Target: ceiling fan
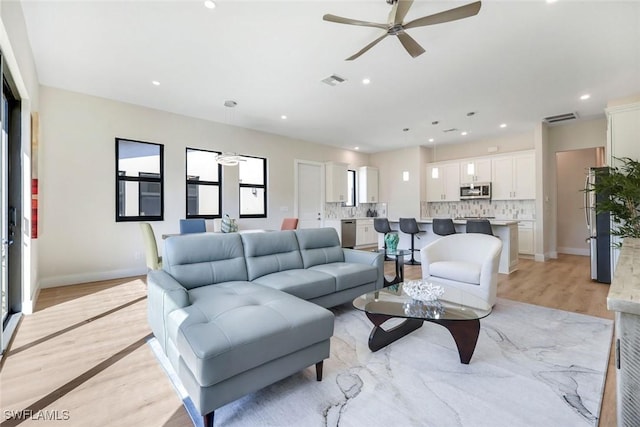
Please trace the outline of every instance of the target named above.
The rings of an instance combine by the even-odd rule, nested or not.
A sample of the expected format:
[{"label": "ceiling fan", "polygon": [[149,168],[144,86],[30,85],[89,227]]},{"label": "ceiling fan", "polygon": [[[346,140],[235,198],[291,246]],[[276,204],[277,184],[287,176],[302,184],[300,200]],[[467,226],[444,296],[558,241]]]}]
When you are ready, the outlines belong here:
[{"label": "ceiling fan", "polygon": [[389,35],[396,35],[408,53],[414,58],[426,52],[414,39],[405,32],[407,29],[443,23],[457,20],[473,16],[477,14],[481,7],[481,1],[479,1],[455,8],[420,18],[404,23],[403,21],[413,3],[413,0],[386,0],[388,3],[393,5],[386,24],[356,20],[337,16],[330,14],[325,14],[322,20],[338,23],[363,26],[381,28],[386,32],[346,60],[354,60],[373,47],[383,39]]}]

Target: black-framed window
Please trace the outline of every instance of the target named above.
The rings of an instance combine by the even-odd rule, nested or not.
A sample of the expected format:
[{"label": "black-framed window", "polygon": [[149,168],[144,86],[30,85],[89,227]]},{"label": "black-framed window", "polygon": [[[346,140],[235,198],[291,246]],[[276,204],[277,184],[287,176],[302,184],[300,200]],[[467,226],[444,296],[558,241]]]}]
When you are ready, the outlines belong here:
[{"label": "black-framed window", "polygon": [[189,148],[186,148],[186,218],[204,218],[208,219],[221,217],[222,193],[222,167],[216,162],[215,158],[220,152]]},{"label": "black-framed window", "polygon": [[267,202],[267,159],[259,157],[247,156],[242,155],[243,161],[239,162],[239,213],[240,218],[266,218]]},{"label": "black-framed window", "polygon": [[115,138],[116,162],[116,222],[127,221],[163,221],[164,202],[163,191],[163,152],[164,146],[160,144],[119,138]]},{"label": "black-framed window", "polygon": [[357,178],[356,180],[357,175],[355,170],[347,170],[347,184],[348,182],[347,200],[344,206],[351,207],[355,206],[356,202],[356,184]]}]

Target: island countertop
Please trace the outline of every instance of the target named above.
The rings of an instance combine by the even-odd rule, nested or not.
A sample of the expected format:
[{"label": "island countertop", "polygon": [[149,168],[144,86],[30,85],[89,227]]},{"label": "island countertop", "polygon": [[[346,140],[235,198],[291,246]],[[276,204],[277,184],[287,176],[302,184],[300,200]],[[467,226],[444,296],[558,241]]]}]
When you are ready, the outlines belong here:
[{"label": "island countertop", "polygon": [[[520,221],[517,220],[486,218],[479,217],[477,218],[454,218],[453,220],[454,224],[466,224],[468,219],[488,219],[491,225],[496,225],[496,226],[516,224]],[[434,218],[432,217],[428,217],[422,218],[417,223],[432,223]]]},{"label": "island countertop", "polygon": [[640,239],[636,238],[625,238],[624,241],[607,298],[607,308],[612,311],[621,312],[640,315],[640,267],[638,267],[638,260],[640,260]]}]

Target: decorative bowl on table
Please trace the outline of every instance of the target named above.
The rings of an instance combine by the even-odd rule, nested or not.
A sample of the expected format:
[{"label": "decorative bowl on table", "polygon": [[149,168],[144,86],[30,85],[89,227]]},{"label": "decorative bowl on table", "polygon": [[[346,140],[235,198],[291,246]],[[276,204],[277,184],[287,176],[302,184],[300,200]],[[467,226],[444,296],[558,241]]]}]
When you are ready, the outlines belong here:
[{"label": "decorative bowl on table", "polygon": [[444,294],[444,289],[440,286],[421,280],[413,280],[404,283],[403,288],[404,292],[414,300],[423,301],[435,301]]}]

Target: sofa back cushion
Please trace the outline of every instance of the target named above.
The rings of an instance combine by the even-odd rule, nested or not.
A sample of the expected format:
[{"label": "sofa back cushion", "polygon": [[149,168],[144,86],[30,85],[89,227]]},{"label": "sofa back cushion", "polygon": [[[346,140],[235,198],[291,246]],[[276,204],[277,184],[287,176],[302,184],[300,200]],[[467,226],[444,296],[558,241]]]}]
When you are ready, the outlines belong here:
[{"label": "sofa back cushion", "polygon": [[316,228],[314,229],[301,229],[295,231],[302,258],[304,268],[308,268],[315,265],[324,264],[335,262],[344,262],[344,252],[341,247],[339,238],[335,229],[331,228]]},{"label": "sofa back cushion", "polygon": [[227,234],[217,233],[199,233],[195,234],[170,237],[164,241],[163,268],[187,289],[224,282],[247,280],[247,273],[242,243],[240,235],[236,233]]},{"label": "sofa back cushion", "polygon": [[253,280],[259,277],[276,272],[287,270],[304,268],[296,237],[293,231],[275,231],[273,232],[241,234],[246,262],[248,279]]}]

